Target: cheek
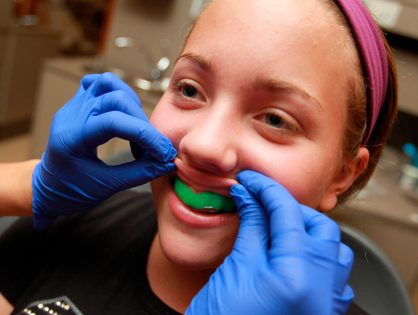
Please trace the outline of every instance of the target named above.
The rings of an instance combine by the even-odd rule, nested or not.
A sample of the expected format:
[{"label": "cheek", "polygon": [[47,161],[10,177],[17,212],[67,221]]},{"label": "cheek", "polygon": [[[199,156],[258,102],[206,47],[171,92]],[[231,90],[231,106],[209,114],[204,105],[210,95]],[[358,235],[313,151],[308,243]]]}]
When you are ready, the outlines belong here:
[{"label": "cheek", "polygon": [[272,178],[286,188],[298,202],[316,208],[330,185],[333,177],[334,170],[328,166],[335,164],[335,159],[332,155],[326,154],[317,146],[308,144],[300,145],[293,147],[278,146],[273,144],[268,144],[256,150],[244,150],[241,155],[242,169],[251,169],[268,176]]}]

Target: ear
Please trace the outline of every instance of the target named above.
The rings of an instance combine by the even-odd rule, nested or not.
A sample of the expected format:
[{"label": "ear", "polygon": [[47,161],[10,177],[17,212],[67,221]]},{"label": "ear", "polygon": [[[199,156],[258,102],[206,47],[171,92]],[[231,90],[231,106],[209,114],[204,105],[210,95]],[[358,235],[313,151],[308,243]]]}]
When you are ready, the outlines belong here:
[{"label": "ear", "polygon": [[345,161],[343,166],[336,175],[333,180],[328,190],[324,195],[318,207],[318,211],[324,212],[332,210],[337,204],[338,196],[350,188],[353,183],[356,179],[366,168],[368,164],[369,160],[369,151],[365,147],[361,147],[358,152],[356,157],[353,159]]}]

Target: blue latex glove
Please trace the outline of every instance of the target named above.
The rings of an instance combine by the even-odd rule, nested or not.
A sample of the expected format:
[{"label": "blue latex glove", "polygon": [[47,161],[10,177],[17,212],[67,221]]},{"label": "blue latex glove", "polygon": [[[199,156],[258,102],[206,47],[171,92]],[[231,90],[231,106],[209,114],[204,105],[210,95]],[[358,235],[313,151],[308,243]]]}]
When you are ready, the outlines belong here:
[{"label": "blue latex glove", "polygon": [[[109,197],[116,192],[140,185],[174,170],[175,166],[173,162],[176,152],[170,140],[155,129],[149,122],[141,107],[138,97],[125,83],[110,73],[99,75],[89,75],[83,78],[77,93],[68,103],[55,114],[51,127],[48,144],[41,161],[35,168],[32,180],[34,227],[43,230],[55,217],[86,211]],[[145,151],[141,159],[115,166],[108,166],[97,157],[97,147],[115,137],[122,138],[138,144]]]},{"label": "blue latex glove", "polygon": [[271,179],[253,171],[243,171],[238,176],[239,184],[232,186],[231,192],[238,209],[241,220],[238,236],[231,253],[214,273],[208,282],[194,298],[186,313],[188,315],[215,315],[229,314],[252,315],[320,315],[345,314],[354,296],[352,289],[347,284],[353,261],[353,253],[348,247],[340,242],[340,233],[337,224],[319,212],[300,204],[280,185]]}]

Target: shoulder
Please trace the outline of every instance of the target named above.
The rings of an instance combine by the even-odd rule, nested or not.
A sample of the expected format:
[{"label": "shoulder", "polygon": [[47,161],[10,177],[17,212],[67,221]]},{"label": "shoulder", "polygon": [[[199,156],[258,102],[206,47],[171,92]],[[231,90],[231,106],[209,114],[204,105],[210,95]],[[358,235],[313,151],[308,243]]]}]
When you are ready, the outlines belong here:
[{"label": "shoulder", "polygon": [[97,227],[97,222],[100,222],[102,229],[107,227],[107,225],[115,226],[116,225],[127,225],[150,219],[154,216],[154,207],[151,194],[146,192],[124,191],[116,194],[111,197],[96,207],[82,215],[75,215],[71,217],[60,217],[54,224],[58,226],[69,224],[77,224],[89,226],[91,228]]},{"label": "shoulder", "polygon": [[[12,248],[18,250],[15,245],[25,243],[27,249],[30,243],[45,246],[47,242],[49,247],[58,242],[89,240],[91,242],[109,239],[114,243],[128,235],[132,237],[142,230],[142,234],[152,234],[156,229],[156,224],[155,213],[151,193],[146,192],[124,191],[114,195],[100,205],[81,215],[64,216],[57,219],[44,231],[35,231],[32,226],[32,218],[24,218],[20,219],[7,230],[1,238],[0,244],[0,248],[11,244]],[[140,225],[141,229],[137,229]]]},{"label": "shoulder", "polygon": [[0,238],[0,251],[2,255],[0,262],[0,291],[12,304],[16,304],[31,285],[37,279],[42,279],[42,285],[38,289],[47,290],[47,280],[51,288],[56,288],[57,284],[54,284],[53,275],[57,275],[61,280],[67,277],[75,279],[79,271],[84,271],[98,283],[103,274],[97,272],[98,266],[103,270],[108,268],[106,274],[115,273],[115,262],[120,268],[123,264],[128,265],[131,261],[142,262],[146,256],[151,242],[156,232],[156,219],[152,199],[150,193],[142,193],[127,191],[116,194],[97,207],[83,214],[59,218],[44,231],[34,231],[31,218],[24,218],[17,220]]},{"label": "shoulder", "polygon": [[156,221],[154,207],[151,194],[142,192],[126,191],[116,194],[95,208],[85,214],[68,217],[62,217],[56,220],[48,233],[59,234],[60,240],[74,242],[78,240],[90,243],[102,242],[124,247],[129,242],[133,242],[136,238],[145,235],[153,235],[156,230]]}]

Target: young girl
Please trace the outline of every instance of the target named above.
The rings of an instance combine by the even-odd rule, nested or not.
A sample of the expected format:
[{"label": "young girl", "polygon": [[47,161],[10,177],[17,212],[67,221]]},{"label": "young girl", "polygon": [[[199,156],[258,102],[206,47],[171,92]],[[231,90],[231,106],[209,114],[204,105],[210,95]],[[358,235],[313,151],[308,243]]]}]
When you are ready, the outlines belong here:
[{"label": "young girl", "polygon": [[[149,124],[131,90],[109,74],[85,77],[78,93],[54,118],[49,144],[41,164],[34,170],[33,199],[35,225],[44,229],[56,216],[84,211],[118,191],[163,175],[151,183],[159,228],[155,230],[150,203],[145,196],[119,195],[92,212],[56,222],[32,241],[15,231],[5,235],[0,250],[11,258],[2,262],[0,292],[21,313],[59,311],[63,303],[76,314],[173,314],[177,312],[194,314],[345,314],[353,295],[347,283],[352,263],[352,253],[340,241],[337,225],[323,215],[365,184],[373,172],[392,124],[396,109],[396,78],[393,60],[381,34],[360,1],[294,0],[212,1],[194,25],[173,70],[170,86],[153,113]],[[95,155],[95,147],[115,135],[133,142],[137,161],[116,167],[105,166]],[[231,196],[236,209],[229,213],[229,205]],[[32,236],[21,223],[17,228]],[[25,269],[23,276],[11,283]]]}]

